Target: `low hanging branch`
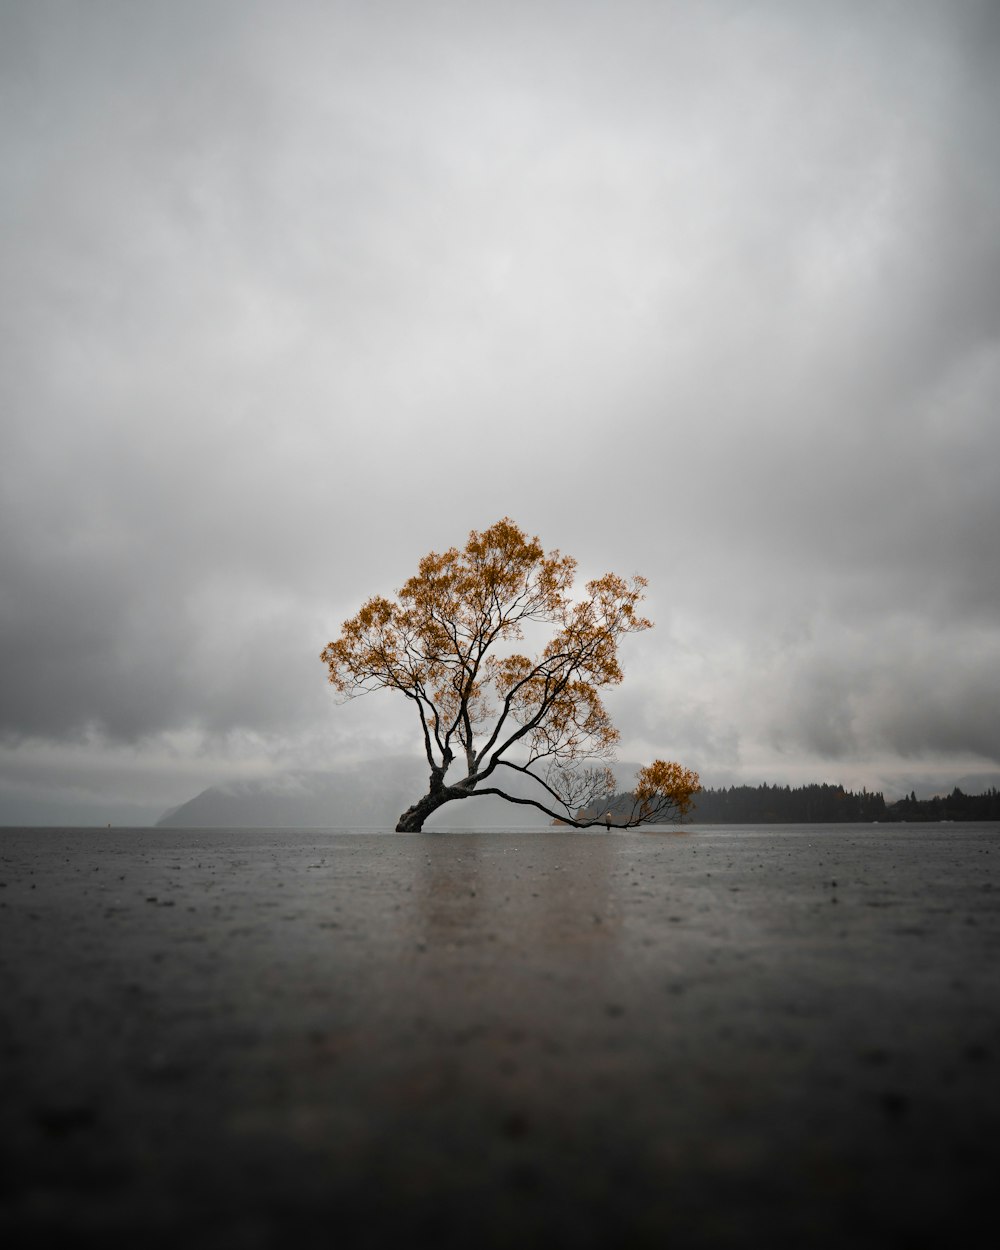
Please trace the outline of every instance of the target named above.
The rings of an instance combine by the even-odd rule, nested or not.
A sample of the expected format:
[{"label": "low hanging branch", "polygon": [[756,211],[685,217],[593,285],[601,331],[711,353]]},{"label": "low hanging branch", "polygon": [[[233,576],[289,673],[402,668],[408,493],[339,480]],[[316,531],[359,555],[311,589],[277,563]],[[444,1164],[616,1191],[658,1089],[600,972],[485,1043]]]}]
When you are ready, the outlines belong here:
[{"label": "low hanging branch", "polygon": [[[530,539],[507,517],[481,533],[472,531],[464,548],[426,555],[394,600],[372,597],[321,652],[331,683],[345,699],[381,689],[397,690],[416,707],[430,773],[428,792],[400,816],[397,832],[419,832],[428,816],[447,802],[489,795],[532,807],[567,825],[626,828],[683,817],[700,787],[697,774],[677,764],[658,760],[639,770],[630,808],[609,805],[617,787],[611,769],[592,762],[611,759],[618,737],[598,692],[623,680],[617,653],[620,638],[652,627],[636,610],[647,581],[638,575],[629,582],[611,573],[586,584],[583,598],[572,597],[576,561],[555,551],[546,554],[537,538]],[[516,650],[526,628],[546,624],[553,630],[541,653],[532,658]],[[528,779],[533,798],[509,792],[503,782],[515,773]],[[460,760],[453,782],[445,775]]]}]

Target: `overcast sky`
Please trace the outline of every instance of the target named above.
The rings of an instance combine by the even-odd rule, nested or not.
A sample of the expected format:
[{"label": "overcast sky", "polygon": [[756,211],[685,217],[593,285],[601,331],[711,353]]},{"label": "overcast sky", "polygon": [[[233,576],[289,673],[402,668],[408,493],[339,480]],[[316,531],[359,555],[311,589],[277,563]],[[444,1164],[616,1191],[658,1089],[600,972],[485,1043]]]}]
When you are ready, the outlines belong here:
[{"label": "overcast sky", "polygon": [[0,819],[150,819],[216,781],[417,748],[410,708],[386,695],[338,707],[317,653],[368,595],[397,589],[426,550],[446,548],[505,515],[580,561],[583,574],[643,572],[657,629],[627,642],[625,684],[610,697],[627,759],[678,758],[712,782],[826,780],[900,790],[1000,772],[1000,6],[990,0],[783,2],[245,2],[0,0]]}]

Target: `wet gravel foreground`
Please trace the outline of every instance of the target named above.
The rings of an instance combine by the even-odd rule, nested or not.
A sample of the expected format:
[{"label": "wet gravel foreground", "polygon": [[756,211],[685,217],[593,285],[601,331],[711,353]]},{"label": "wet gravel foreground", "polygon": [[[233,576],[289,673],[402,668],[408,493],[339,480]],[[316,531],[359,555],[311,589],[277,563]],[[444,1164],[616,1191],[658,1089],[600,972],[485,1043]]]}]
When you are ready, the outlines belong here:
[{"label": "wet gravel foreground", "polygon": [[677,834],[348,834],[317,831],[0,830],[0,1235],[13,1247],[47,1235],[58,1244],[212,1247],[384,1247],[420,1240],[441,1246],[915,1247],[959,1244],[991,1208],[1000,1154],[1000,914],[996,892],[1000,826],[693,828]]}]

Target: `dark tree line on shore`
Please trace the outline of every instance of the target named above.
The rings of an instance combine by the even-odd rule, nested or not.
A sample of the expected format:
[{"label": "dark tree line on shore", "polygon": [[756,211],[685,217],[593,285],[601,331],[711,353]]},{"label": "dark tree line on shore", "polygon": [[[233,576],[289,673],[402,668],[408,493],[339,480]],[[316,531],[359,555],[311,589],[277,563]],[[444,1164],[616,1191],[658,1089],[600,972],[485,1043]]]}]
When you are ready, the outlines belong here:
[{"label": "dark tree line on shore", "polygon": [[887,806],[882,793],[863,790],[859,793],[846,790],[841,785],[811,784],[798,787],[765,784],[756,787],[745,785],[719,789],[706,789],[696,796],[691,813],[691,820],[698,823],[734,823],[757,822],[782,823],[815,823],[872,822],[887,819]]},{"label": "dark tree line on shore", "polygon": [[956,786],[949,795],[919,801],[914,793],[890,805],[887,809],[886,819],[896,821],[1000,821],[1000,790],[995,786],[978,795],[967,795]]},{"label": "dark tree line on shore", "polygon": [[[881,792],[850,791],[839,785],[813,784],[797,787],[765,784],[758,786],[741,785],[717,789],[704,789],[695,796],[688,818],[689,823],[708,824],[772,823],[839,823],[963,821],[1000,821],[1000,790],[994,787],[979,795],[966,795],[957,786],[949,795],[920,800],[914,794],[889,804]],[[614,821],[617,812],[633,802],[630,795],[616,795],[609,806]]]}]

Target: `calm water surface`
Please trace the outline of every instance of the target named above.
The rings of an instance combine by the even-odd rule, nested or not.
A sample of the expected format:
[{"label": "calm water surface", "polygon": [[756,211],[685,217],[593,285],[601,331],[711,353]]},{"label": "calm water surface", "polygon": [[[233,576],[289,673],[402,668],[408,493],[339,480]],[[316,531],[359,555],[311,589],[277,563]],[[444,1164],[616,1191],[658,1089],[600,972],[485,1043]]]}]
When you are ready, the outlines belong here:
[{"label": "calm water surface", "polygon": [[258,1247],[285,1244],[385,1245],[422,1235],[442,1246],[875,1246],[951,1244],[992,1207],[1000,1134],[1000,914],[996,895],[1000,825],[688,826],[659,832],[377,833],[359,830],[0,829],[0,1098],[6,1125],[0,1141],[0,1235],[129,1244]]}]

